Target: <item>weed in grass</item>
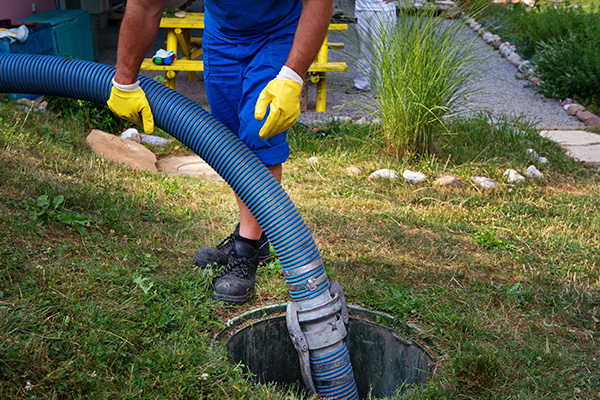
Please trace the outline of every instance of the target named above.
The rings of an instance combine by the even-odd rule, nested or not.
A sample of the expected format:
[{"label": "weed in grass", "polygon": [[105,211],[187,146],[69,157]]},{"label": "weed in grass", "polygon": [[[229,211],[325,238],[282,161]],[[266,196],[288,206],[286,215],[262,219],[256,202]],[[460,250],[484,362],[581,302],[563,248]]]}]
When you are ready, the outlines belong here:
[{"label": "weed in grass", "polygon": [[64,195],[56,195],[51,202],[48,195],[39,195],[35,201],[28,199],[21,201],[18,205],[26,209],[30,212],[32,220],[40,226],[49,220],[54,220],[64,224],[75,228],[82,235],[86,233],[85,227],[91,223],[87,216],[69,210],[64,207]]},{"label": "weed in grass", "polygon": [[479,231],[475,232],[472,236],[475,242],[479,243],[489,248],[499,248],[513,251],[516,250],[516,247],[510,243],[500,239],[497,239],[495,233],[489,229],[484,227]]},{"label": "weed in grass", "polygon": [[501,360],[496,351],[479,345],[473,344],[462,347],[452,362],[457,386],[463,391],[470,394],[480,396],[479,398],[492,398],[494,392],[498,393],[498,386],[501,382],[503,378],[502,373]]}]

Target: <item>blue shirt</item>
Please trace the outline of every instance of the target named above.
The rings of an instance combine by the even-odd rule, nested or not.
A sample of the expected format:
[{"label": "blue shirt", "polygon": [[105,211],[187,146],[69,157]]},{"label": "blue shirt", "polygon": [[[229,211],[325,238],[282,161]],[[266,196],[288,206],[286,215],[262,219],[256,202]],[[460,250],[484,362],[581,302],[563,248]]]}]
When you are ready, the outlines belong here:
[{"label": "blue shirt", "polygon": [[282,34],[294,34],[302,9],[301,0],[205,0],[205,29],[215,36],[233,43],[243,43],[250,42],[257,38],[263,38],[275,32]]}]

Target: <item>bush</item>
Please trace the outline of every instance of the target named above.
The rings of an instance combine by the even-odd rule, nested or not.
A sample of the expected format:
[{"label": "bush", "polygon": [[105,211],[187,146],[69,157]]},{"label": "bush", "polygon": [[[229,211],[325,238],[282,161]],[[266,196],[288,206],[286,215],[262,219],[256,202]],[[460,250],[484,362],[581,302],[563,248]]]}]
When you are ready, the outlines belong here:
[{"label": "bush", "polygon": [[544,83],[543,90],[546,95],[553,96],[563,99],[576,96],[596,102],[600,99],[600,53],[597,45],[593,46],[585,45],[580,38],[573,34],[563,37],[540,43],[535,63],[537,75]]},{"label": "bush", "polygon": [[[444,15],[436,15],[432,10],[414,14],[401,13],[398,24],[394,30],[384,30],[376,35],[377,41],[370,38],[359,38],[373,43],[370,47],[372,64],[363,72],[371,82],[371,86],[375,96],[364,100],[360,105],[378,117],[381,122],[379,133],[388,153],[400,158],[433,153],[435,143],[444,130],[444,122],[451,110],[455,109],[462,99],[479,89],[472,84],[472,78],[478,65],[486,61],[476,51],[472,40],[461,35],[462,25],[458,22],[447,20]],[[361,68],[360,64],[354,68]]]},{"label": "bush", "polygon": [[600,98],[600,41],[600,14],[597,8],[584,8],[567,3],[562,4],[542,5],[531,7],[521,4],[514,4],[506,6],[491,6],[482,13],[481,19],[486,29],[501,36],[503,40],[515,45],[519,54],[531,60],[535,68],[535,73],[544,83],[543,91],[547,95],[561,98],[574,97],[580,98],[585,105],[596,104]]}]

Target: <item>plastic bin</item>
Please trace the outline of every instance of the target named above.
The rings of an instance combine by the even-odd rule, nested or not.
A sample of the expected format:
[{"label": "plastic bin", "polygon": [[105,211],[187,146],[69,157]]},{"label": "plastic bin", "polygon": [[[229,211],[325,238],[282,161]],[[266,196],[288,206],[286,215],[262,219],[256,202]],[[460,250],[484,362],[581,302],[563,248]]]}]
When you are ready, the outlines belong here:
[{"label": "plastic bin", "polygon": [[30,54],[56,55],[54,42],[53,38],[52,27],[50,24],[38,24],[29,28],[29,33],[27,39],[23,43],[15,42],[9,45],[9,53]]},{"label": "plastic bin", "polygon": [[29,22],[46,23],[51,25],[53,34],[55,54],[61,56],[66,56],[81,59],[94,60],[94,50],[89,13],[85,10],[49,10],[24,19],[18,22]]},{"label": "plastic bin", "polygon": [[[29,33],[27,39],[23,43],[16,42],[9,44],[9,39],[5,38],[0,45],[0,53],[10,53],[55,55],[55,47],[53,38],[52,27],[50,24],[38,24],[29,28]],[[40,96],[36,94],[25,94],[7,93],[8,97],[14,100],[17,100],[21,98],[27,98],[32,100]]]}]

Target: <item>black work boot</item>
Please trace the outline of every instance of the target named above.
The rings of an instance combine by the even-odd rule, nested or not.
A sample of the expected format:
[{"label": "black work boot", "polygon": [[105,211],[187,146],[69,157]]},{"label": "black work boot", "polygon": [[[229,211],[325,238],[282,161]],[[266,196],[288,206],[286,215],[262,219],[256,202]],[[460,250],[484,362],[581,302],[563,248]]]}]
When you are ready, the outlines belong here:
[{"label": "black work boot", "polygon": [[255,277],[259,259],[257,250],[252,245],[241,240],[234,241],[228,257],[228,263],[216,276],[217,280],[214,287],[214,299],[232,304],[244,304],[250,299],[255,283]]},{"label": "black work boot", "polygon": [[[227,265],[228,261],[228,255],[231,250],[232,249],[237,237],[239,237],[239,225],[238,223],[232,235],[230,235],[214,248],[208,247],[202,247],[198,249],[194,257],[195,264],[202,268],[215,264],[220,267]],[[259,240],[258,247],[259,265],[266,265],[271,257],[270,250],[270,246],[267,238],[263,231]]]}]

